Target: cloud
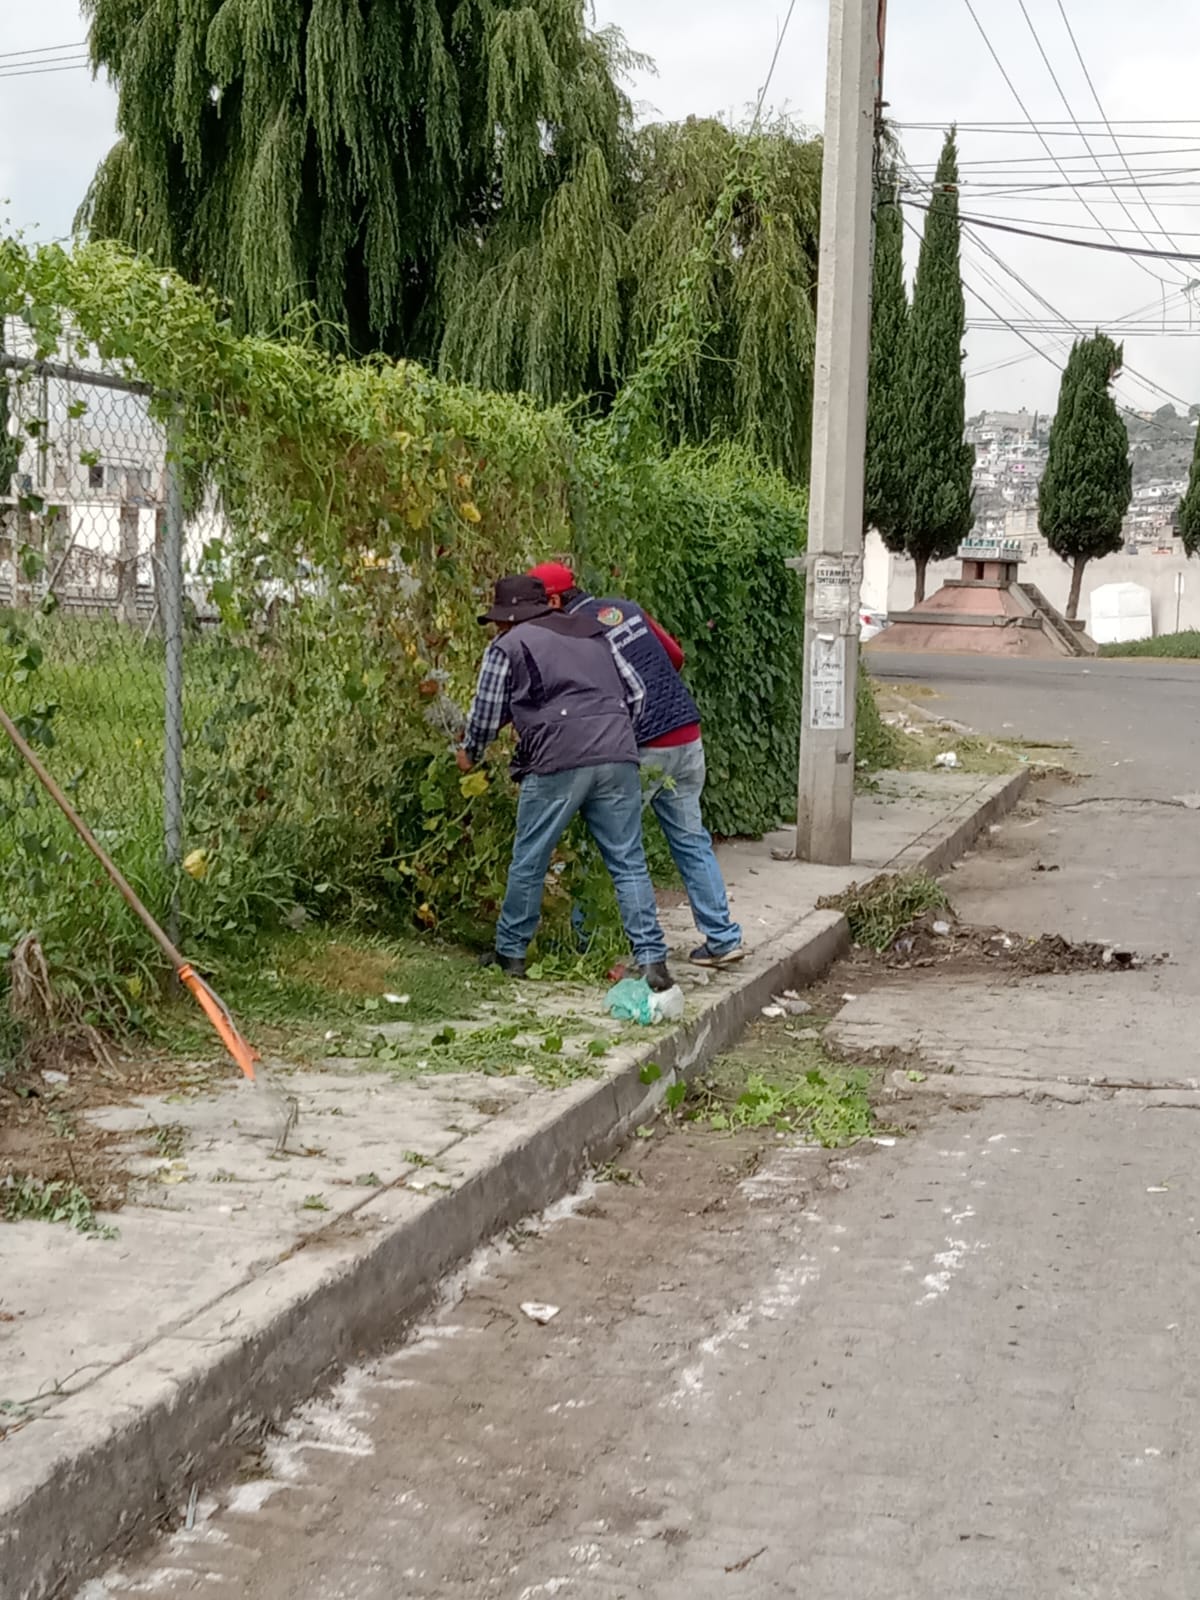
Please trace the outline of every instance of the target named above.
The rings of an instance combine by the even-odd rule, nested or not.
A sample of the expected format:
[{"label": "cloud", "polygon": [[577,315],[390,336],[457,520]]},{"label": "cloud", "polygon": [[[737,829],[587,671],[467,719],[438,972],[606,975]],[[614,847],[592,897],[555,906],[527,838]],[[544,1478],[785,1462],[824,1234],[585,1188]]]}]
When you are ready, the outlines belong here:
[{"label": "cloud", "polygon": [[[1053,407],[1069,328],[1056,342],[1034,290],[1070,323],[1123,333],[1115,319],[1143,307],[1140,330],[1124,329],[1127,365],[1183,398],[1200,397],[1200,346],[1186,329],[1192,306],[1181,288],[1200,266],[1137,265],[1128,259],[981,231],[964,243],[964,279],[1052,359],[1037,355],[1012,331],[972,327],[967,335],[968,405]],[[84,71],[14,77],[17,51],[77,43],[86,35],[76,0],[41,0],[36,8],[7,0],[0,18],[0,190],[12,221],[50,238],[65,235],[97,163],[114,139],[116,96]],[[758,97],[787,7],[750,0],[735,8],[715,0],[596,0],[596,23],[620,26],[633,46],[654,58],[658,74],[640,73],[630,87],[642,115],[675,118],[693,114],[742,119]],[[890,11],[885,93],[893,117],[903,122],[1019,122],[1023,116],[964,5],[952,0],[914,0]],[[1124,0],[1063,0],[1105,109],[1112,118],[1194,117],[1195,24],[1175,0],[1140,0],[1135,28]],[[1132,227],[1165,228],[1200,255],[1200,158],[1200,122],[1123,128],[1121,139],[1137,172],[1167,167],[1141,195],[1129,182],[1121,191],[1135,222],[1103,187],[1081,188],[1099,219],[1125,242],[1137,242]],[[1088,239],[1105,238],[1077,195],[1064,187],[1000,196],[996,178],[1062,182],[1029,129],[987,133],[962,127],[963,211],[1028,220],[1045,231],[1078,231]],[[1098,177],[1018,9],[974,2],[1002,62],[1035,119],[1064,123],[1048,138],[1077,183]],[[768,101],[811,127],[823,121],[827,6],[821,0],[796,0]],[[1029,10],[1074,115],[1095,119],[1098,113],[1056,6]],[[906,155],[916,168],[931,173],[941,136],[936,130],[905,132]],[[1119,388],[1127,404],[1153,410],[1164,397],[1129,374]],[[1102,128],[1090,129],[1093,148],[1109,174],[1120,165]],[[976,323],[993,314],[972,295],[967,314]],[[1166,335],[1147,326],[1157,304],[1159,327],[1182,324]],[[1005,269],[1016,270],[1031,287],[1022,288]]]}]

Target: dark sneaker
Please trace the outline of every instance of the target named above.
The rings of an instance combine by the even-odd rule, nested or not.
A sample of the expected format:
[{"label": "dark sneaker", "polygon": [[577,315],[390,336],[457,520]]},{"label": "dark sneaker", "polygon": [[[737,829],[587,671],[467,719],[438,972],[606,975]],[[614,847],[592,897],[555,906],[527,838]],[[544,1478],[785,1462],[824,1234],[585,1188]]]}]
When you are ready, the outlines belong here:
[{"label": "dark sneaker", "polygon": [[689,958],[692,963],[703,967],[718,968],[735,965],[743,960],[746,953],[744,947],[740,944],[726,951],[720,952],[713,952],[706,943],[692,951]]},{"label": "dark sneaker", "polygon": [[674,981],[665,961],[645,965],[642,969],[642,976],[650,989],[655,992],[664,992],[674,987]]},{"label": "dark sneaker", "polygon": [[524,958],[513,957],[504,955],[492,950],[481,956],[478,963],[480,967],[489,968],[497,968],[506,975],[515,978],[526,978],[526,963]]}]

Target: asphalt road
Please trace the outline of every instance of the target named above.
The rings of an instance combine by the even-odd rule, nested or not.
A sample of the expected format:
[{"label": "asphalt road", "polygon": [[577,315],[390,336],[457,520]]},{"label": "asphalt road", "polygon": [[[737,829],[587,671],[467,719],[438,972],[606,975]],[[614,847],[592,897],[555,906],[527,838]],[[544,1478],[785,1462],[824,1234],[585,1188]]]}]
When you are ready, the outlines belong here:
[{"label": "asphalt road", "polygon": [[[1200,1035],[1200,813],[1172,797],[1200,789],[1194,726],[1200,671],[1158,664],[994,663],[927,657],[886,661],[887,674],[933,684],[946,713],[992,731],[1075,741],[1091,777],[1032,799],[949,879],[960,915],[1027,933],[1055,931],[1173,951],[1168,964],[1014,982],[1008,971],[932,967],[859,982],[833,1027],[847,1047],[883,1045],[926,1063],[912,1132],[833,1157],[770,1140],[756,1165],[743,1146],[687,1131],[644,1141],[626,1158],[641,1184],[605,1184],[543,1232],[481,1262],[463,1293],[407,1345],[306,1409],[232,1482],[199,1502],[194,1529],[178,1532],[85,1591],[86,1597],[203,1595],[212,1600],[623,1600],[755,1600],[813,1595],[835,1600],[1192,1600],[1200,1586],[1200,1071],[1194,1042]],[[520,1310],[536,1300],[561,1308],[545,1327]]]},{"label": "asphalt road", "polygon": [[986,732],[1040,740],[1068,740],[1076,746],[1095,779],[1111,792],[1160,794],[1200,789],[1200,662],[1120,659],[1004,660],[968,655],[902,654],[889,651],[867,654],[871,673],[884,682],[916,682],[933,689],[937,697],[928,707]]}]

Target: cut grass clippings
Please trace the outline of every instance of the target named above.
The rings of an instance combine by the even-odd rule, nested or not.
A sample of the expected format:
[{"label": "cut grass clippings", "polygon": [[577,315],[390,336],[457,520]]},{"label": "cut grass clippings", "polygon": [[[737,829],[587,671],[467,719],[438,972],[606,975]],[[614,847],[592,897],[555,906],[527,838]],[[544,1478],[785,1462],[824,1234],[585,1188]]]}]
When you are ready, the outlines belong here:
[{"label": "cut grass clippings", "polygon": [[890,948],[898,937],[915,919],[928,912],[949,909],[949,903],[942,887],[936,880],[923,873],[901,874],[883,873],[863,885],[852,884],[840,894],[818,900],[818,909],[832,909],[841,912],[847,917],[852,943],[879,952]]},{"label": "cut grass clippings", "polygon": [[866,1070],[843,1065],[828,1055],[819,1039],[797,1037],[801,1030],[759,1025],[749,1031],[737,1050],[716,1059],[703,1077],[690,1087],[680,1112],[684,1119],[721,1133],[760,1130],[795,1136],[827,1148],[842,1148],[872,1134],[876,1123],[868,1091],[872,1075]]}]

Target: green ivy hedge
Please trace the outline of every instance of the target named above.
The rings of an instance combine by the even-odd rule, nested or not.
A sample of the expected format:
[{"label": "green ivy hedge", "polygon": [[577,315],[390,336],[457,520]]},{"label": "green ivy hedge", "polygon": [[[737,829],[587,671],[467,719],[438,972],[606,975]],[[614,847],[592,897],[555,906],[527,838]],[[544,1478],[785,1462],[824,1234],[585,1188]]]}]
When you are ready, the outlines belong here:
[{"label": "green ivy hedge", "polygon": [[[152,808],[140,839],[126,814],[109,817],[96,763],[78,776],[77,801],[98,828],[121,828],[122,859],[158,910],[178,886],[189,939],[209,949],[304,909],[459,931],[494,914],[508,860],[514,796],[501,759],[465,780],[453,764],[446,732],[429,715],[439,693],[466,704],[486,637],[474,620],[495,576],[553,555],[569,555],[593,586],[640,600],[682,639],[706,729],[709,822],[721,834],[756,833],[776,824],[791,808],[801,696],[802,584],[783,562],[804,546],[804,494],[734,447],[629,455],[604,428],[522,400],[440,382],[413,365],[333,359],[306,339],[242,339],[205,293],[109,245],[32,251],[0,239],[0,311],[22,317],[47,355],[104,356],[161,393],[153,409],[175,419],[191,495],[210,485],[221,495],[227,528],[204,552],[204,574],[223,621],[218,635],[189,650],[186,846],[194,870],[175,887],[147,865],[158,855]],[[32,633],[51,668],[57,646],[49,619],[25,616],[7,658],[0,639],[0,691],[22,713],[51,700],[61,751],[86,710],[57,679],[50,694],[16,664]],[[60,845],[48,816],[37,862],[8,851],[0,876],[12,926],[37,925],[47,946],[45,863]],[[80,864],[70,926],[59,929],[62,959],[121,972],[124,951],[91,951],[87,896],[108,896]],[[564,913],[593,870],[587,852],[567,841],[556,897]],[[270,626],[263,628],[263,573],[293,583],[301,560],[316,579],[297,586]]]}]

